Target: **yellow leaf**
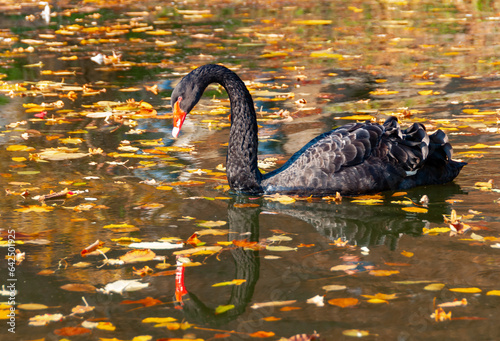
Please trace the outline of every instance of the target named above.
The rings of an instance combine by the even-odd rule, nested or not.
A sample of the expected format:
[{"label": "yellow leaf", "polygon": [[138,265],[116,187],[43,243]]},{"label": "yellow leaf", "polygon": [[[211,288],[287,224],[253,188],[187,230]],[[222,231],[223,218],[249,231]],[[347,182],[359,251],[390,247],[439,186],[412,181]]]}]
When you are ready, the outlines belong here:
[{"label": "yellow leaf", "polygon": [[392,300],[397,298],[397,294],[386,294],[378,293],[374,295],[362,295],[363,297],[371,299],[376,299],[388,301],[386,300]]},{"label": "yellow leaf", "polygon": [[12,157],[12,160],[16,162],[23,162],[27,160],[25,157]]},{"label": "yellow leaf", "polygon": [[29,146],[23,145],[10,145],[5,149],[8,151],[33,151],[36,149],[34,148]]},{"label": "yellow leaf", "polygon": [[23,206],[22,208],[16,209],[13,211],[20,212],[49,212],[53,210],[55,208],[50,206],[44,206],[30,205],[28,206]]},{"label": "yellow leaf", "polygon": [[215,310],[215,314],[219,314],[223,313],[227,311],[235,308],[235,305],[229,304],[231,305],[219,305]]},{"label": "yellow leaf", "polygon": [[161,190],[172,190],[173,188],[174,187],[163,185],[161,186],[156,187],[156,189]]},{"label": "yellow leaf", "polygon": [[370,90],[370,94],[376,96],[381,96],[397,94],[399,93],[399,91],[393,90],[381,89],[377,89],[379,90],[371,91]]},{"label": "yellow leaf", "polygon": [[348,330],[345,330],[341,333],[344,335],[352,337],[361,337],[368,336],[370,335],[369,331],[356,329],[352,329]]},{"label": "yellow leaf", "polygon": [[48,306],[42,304],[32,303],[29,303],[25,304],[21,304],[17,305],[17,308],[24,310],[41,310],[49,308]]},{"label": "yellow leaf", "polygon": [[439,291],[446,286],[444,285],[446,284],[438,283],[433,283],[424,287],[424,290],[431,291]]},{"label": "yellow leaf", "polygon": [[500,290],[492,290],[490,291],[489,291],[485,294],[488,295],[500,296]]},{"label": "yellow leaf", "polygon": [[359,114],[357,115],[353,115],[341,117],[339,117],[339,119],[352,120],[358,120],[362,121],[373,120],[376,118],[370,115],[365,115]]},{"label": "yellow leaf", "polygon": [[357,200],[352,200],[352,202],[361,204],[362,205],[379,205],[383,203],[383,200],[379,199],[355,199]]},{"label": "yellow leaf", "polygon": [[368,273],[371,275],[376,276],[392,276],[390,275],[401,273],[397,270],[372,270]]},{"label": "yellow leaf", "polygon": [[226,221],[222,221],[218,220],[220,221],[206,221],[198,223],[197,225],[201,227],[210,228],[222,226],[226,225],[227,223]]},{"label": "yellow leaf", "polygon": [[110,322],[98,322],[98,325],[95,327],[102,330],[113,331],[117,328]]},{"label": "yellow leaf", "polygon": [[411,258],[409,257],[413,257],[414,253],[406,251],[402,251],[401,254],[406,257]]},{"label": "yellow leaf", "polygon": [[161,323],[165,323],[177,321],[177,319],[176,318],[168,317],[149,317],[142,320],[142,323],[157,323],[157,324]]},{"label": "yellow leaf", "polygon": [[332,24],[332,20],[295,20],[291,22],[293,23],[291,24],[298,25],[327,25]]},{"label": "yellow leaf", "polygon": [[420,207],[404,207],[401,209],[407,212],[416,213],[427,213],[428,211],[428,209]]},{"label": "yellow leaf", "polygon": [[281,52],[277,51],[275,52],[271,52],[260,55],[261,58],[267,58],[280,57],[284,57],[288,56],[288,53],[286,52]]},{"label": "yellow leaf", "polygon": [[268,245],[267,247],[266,245],[266,250],[271,251],[297,251],[297,248],[285,246],[277,245]]},{"label": "yellow leaf", "polygon": [[418,94],[424,96],[432,95],[434,93],[433,90],[421,90],[423,91],[418,91]]},{"label": "yellow leaf", "polygon": [[356,13],[364,12],[363,11],[363,9],[362,8],[358,8],[354,6],[349,6],[348,9]]},{"label": "yellow leaf", "polygon": [[445,233],[451,231],[451,229],[447,227],[439,227],[435,228],[430,228],[432,229],[423,228],[423,234],[427,234],[434,235],[441,233]]},{"label": "yellow leaf", "polygon": [[334,53],[328,50],[324,51],[314,51],[310,53],[310,57],[313,58],[327,58],[336,59],[340,61],[344,59],[344,57],[340,54]]},{"label": "yellow leaf", "polygon": [[450,288],[449,290],[454,292],[467,293],[478,293],[482,292],[482,290],[478,288],[474,287],[469,287],[471,288]]},{"label": "yellow leaf", "polygon": [[386,300],[376,298],[372,298],[367,301],[369,303],[375,304],[386,303],[388,304],[389,302]]},{"label": "yellow leaf", "polygon": [[232,281],[222,282],[217,283],[212,285],[212,287],[216,287],[232,285],[240,285],[247,281],[244,279],[233,279]]}]

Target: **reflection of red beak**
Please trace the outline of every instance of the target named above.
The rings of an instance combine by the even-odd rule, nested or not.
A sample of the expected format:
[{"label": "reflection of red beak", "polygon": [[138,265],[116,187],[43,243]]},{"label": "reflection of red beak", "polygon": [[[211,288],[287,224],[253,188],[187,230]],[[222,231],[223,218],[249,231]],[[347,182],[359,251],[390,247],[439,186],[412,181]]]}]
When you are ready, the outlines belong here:
[{"label": "reflection of red beak", "polygon": [[174,127],[172,131],[172,137],[177,138],[185,118],[187,114],[181,109],[180,108],[180,103],[182,99],[180,96],[179,98],[174,105],[173,112],[173,121]]}]

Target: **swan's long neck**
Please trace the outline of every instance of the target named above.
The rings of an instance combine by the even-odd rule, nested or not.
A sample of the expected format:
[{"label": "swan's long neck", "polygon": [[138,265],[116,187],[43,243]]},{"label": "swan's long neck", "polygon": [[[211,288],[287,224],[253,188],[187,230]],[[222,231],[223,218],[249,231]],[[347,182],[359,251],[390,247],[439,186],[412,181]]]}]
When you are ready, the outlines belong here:
[{"label": "swan's long neck", "polygon": [[233,72],[223,67],[215,66],[211,70],[211,80],[222,85],[226,90],[230,98],[231,112],[231,124],[226,166],[226,171],[229,184],[233,190],[249,193],[253,193],[257,194],[262,192],[260,184],[262,176],[257,166],[258,146],[258,131],[255,108],[252,98],[243,81]]}]

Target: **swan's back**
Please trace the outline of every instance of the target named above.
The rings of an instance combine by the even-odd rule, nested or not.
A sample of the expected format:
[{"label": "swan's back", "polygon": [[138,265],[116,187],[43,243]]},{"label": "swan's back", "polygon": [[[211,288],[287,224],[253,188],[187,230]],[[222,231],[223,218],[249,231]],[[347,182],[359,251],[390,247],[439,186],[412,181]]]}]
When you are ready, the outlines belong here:
[{"label": "swan's back", "polygon": [[283,167],[265,175],[261,185],[264,193],[284,193],[316,196],[333,194],[338,191],[342,194],[353,194],[396,189],[404,189],[420,185],[447,183],[456,177],[465,163],[457,162],[451,159],[452,149],[445,134],[439,130],[429,136],[423,125],[416,123],[405,130],[401,130],[396,117],[389,117],[383,125],[369,122],[363,123],[349,124],[318,136],[291,157]]}]

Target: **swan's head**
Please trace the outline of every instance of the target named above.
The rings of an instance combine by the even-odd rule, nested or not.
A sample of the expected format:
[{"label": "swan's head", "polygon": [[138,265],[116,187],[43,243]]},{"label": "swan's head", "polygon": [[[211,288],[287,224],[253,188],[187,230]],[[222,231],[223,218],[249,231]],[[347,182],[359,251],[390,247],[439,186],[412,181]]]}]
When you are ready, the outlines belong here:
[{"label": "swan's head", "polygon": [[173,112],[173,124],[174,126],[172,132],[173,137],[177,137],[187,114],[192,110],[201,97],[203,90],[199,86],[195,72],[195,70],[184,77],[175,88],[171,96],[171,101]]}]

